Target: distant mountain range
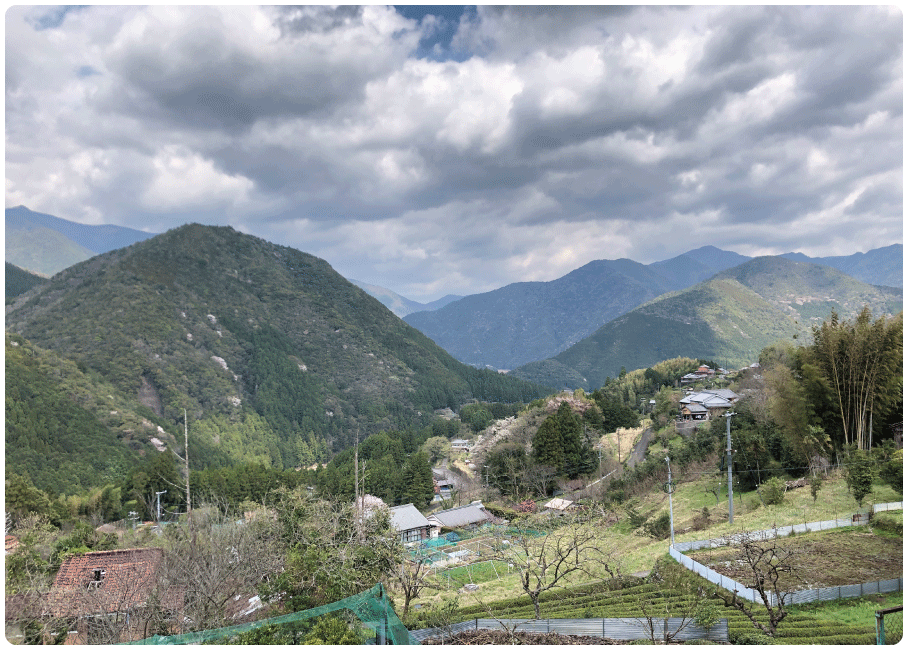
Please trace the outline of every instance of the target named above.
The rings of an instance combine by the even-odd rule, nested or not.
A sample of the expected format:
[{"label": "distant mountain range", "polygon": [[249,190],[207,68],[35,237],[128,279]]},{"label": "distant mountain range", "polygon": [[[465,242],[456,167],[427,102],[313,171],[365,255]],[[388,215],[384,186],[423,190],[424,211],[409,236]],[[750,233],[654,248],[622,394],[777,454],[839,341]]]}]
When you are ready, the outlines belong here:
[{"label": "distant mountain range", "polygon": [[386,288],[362,282],[354,279],[349,279],[352,283],[362,289],[367,293],[378,300],[399,317],[403,317],[411,313],[422,311],[430,311],[441,308],[454,301],[458,300],[463,297],[449,294],[437,300],[427,303],[420,303],[404,297]]},{"label": "distant mountain range", "polygon": [[[405,316],[404,320],[426,334],[459,360],[473,365],[509,369],[555,356],[595,332],[606,323],[663,294],[692,286],[728,269],[742,264],[752,258],[706,245],[671,259],[646,265],[626,259],[594,261],[558,279],[548,282],[524,282],[511,284],[490,292],[468,296],[431,312],[416,312]],[[861,273],[861,280],[875,284],[901,287],[902,249],[901,244],[848,257],[823,258],[814,262]],[[797,261],[813,261],[801,255]]]},{"label": "distant mountain range", "polygon": [[113,225],[84,225],[46,214],[35,212],[23,206],[5,209],[5,261],[42,276],[50,276],[76,263],[90,258],[97,254],[124,247],[149,238],[155,234]]},{"label": "distant mountain range", "polygon": [[708,280],[683,290],[663,295],[608,322],[588,337],[549,359],[532,362],[511,371],[512,375],[556,388],[582,388],[592,390],[601,386],[607,377],[617,377],[622,367],[631,370],[650,367],[659,361],[680,356],[710,359],[725,367],[738,368],[757,360],[762,349],[776,341],[809,334],[811,326],[827,318],[833,308],[844,317],[853,317],[867,304],[875,315],[899,313],[902,309],[902,289],[869,285],[830,267],[778,257],[759,257],[717,274]]},{"label": "distant mountain range", "polygon": [[[453,295],[425,304],[410,300],[386,288],[354,280],[355,284],[462,362],[475,366],[508,370],[557,356],[620,316],[667,293],[695,286],[721,272],[739,266],[752,258],[705,245],[673,258],[646,265],[627,259],[593,261],[551,282],[517,282],[486,293],[463,297]],[[116,226],[86,226],[20,207],[6,209],[6,262],[46,277],[87,258],[151,238],[153,234]],[[867,284],[902,288],[902,244],[894,245],[848,256],[810,258],[800,253],[788,253],[778,258],[832,267]],[[818,302],[810,301],[813,309],[820,309]]]}]

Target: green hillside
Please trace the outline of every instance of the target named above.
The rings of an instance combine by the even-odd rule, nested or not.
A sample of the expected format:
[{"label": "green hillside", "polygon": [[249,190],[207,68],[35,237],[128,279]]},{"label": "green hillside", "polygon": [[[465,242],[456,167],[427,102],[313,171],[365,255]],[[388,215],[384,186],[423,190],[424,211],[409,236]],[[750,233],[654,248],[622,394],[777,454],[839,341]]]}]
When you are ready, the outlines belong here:
[{"label": "green hillside", "polygon": [[225,228],[188,225],[132,246],[98,256],[65,270],[46,284],[18,297],[8,309],[7,328],[50,352],[74,361],[90,375],[101,377],[137,405],[142,404],[170,428],[182,427],[183,409],[188,409],[192,444],[226,456],[232,462],[269,461],[276,467],[296,466],[300,440],[320,439],[334,452],[349,446],[359,429],[361,437],[381,430],[427,425],[435,408],[454,407],[474,397],[491,401],[528,401],[544,394],[542,389],[503,375],[464,366],[337,273],[322,259]]},{"label": "green hillside", "polygon": [[811,325],[828,316],[832,308],[849,318],[867,304],[875,314],[896,313],[902,309],[899,290],[867,285],[831,268],[774,257],[763,257],[749,261],[686,290],[661,296],[606,324],[589,337],[550,359],[525,365],[512,372],[514,376],[556,387],[595,389],[602,385],[606,377],[616,377],[622,367],[630,370],[649,367],[662,360],[679,356],[706,358],[732,368],[744,366],[757,360],[762,349],[777,340],[808,334]]},{"label": "green hillside", "polygon": [[14,265],[7,262],[5,264],[5,296],[7,301],[42,283],[46,282],[45,278],[29,272]]},{"label": "green hillside", "polygon": [[5,351],[5,455],[6,473],[27,476],[36,487],[67,495],[120,477],[133,461],[134,450],[144,446],[133,437],[136,430],[146,429],[146,437],[157,430],[152,422],[136,413],[123,409],[123,402],[107,395],[111,387],[96,384],[72,363],[38,349],[21,337],[7,335]]}]

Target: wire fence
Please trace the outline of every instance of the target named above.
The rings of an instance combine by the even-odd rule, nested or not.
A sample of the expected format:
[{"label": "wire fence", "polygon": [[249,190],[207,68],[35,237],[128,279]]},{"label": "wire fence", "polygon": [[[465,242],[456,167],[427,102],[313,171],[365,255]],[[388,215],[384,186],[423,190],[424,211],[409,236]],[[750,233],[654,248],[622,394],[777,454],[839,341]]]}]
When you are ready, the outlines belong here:
[{"label": "wire fence", "polygon": [[[772,529],[734,534],[724,538],[683,542],[677,542],[669,548],[670,555],[686,568],[696,573],[707,580],[729,591],[736,592],[740,597],[752,602],[763,602],[758,590],[752,589],[697,562],[683,553],[692,550],[735,545],[748,538],[765,540],[808,532],[815,532],[837,528],[868,524],[868,518],[856,516],[866,513],[858,513],[852,517],[780,527]],[[788,604],[800,604],[811,602],[857,597],[873,594],[897,592],[903,590],[903,579],[899,577],[887,580],[873,581],[860,584],[801,590],[784,594],[784,601]],[[902,509],[902,502],[872,505],[872,512]],[[776,594],[767,594],[771,607],[778,603]]]}]

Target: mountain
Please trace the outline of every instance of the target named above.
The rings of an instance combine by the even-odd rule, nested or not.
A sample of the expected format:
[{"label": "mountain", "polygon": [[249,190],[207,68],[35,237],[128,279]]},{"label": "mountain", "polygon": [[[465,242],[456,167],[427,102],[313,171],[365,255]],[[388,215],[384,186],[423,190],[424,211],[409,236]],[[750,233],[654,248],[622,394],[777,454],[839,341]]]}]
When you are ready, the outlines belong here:
[{"label": "mountain", "polygon": [[648,266],[672,282],[672,289],[677,290],[689,287],[711,277],[718,272],[746,262],[749,258],[734,252],[721,250],[713,246],[706,246],[687,252],[671,259],[653,263]]},{"label": "mountain", "polygon": [[497,368],[511,368],[533,360],[553,355],[588,335],[602,324],[641,303],[669,290],[672,286],[666,279],[643,265],[626,259],[594,261],[556,280],[548,282],[524,282],[511,284],[490,292],[468,296],[435,311],[410,314],[404,320],[426,334],[461,361],[478,366],[490,365]]},{"label": "mountain", "polygon": [[46,278],[36,275],[7,262],[5,265],[5,294],[7,301],[36,286],[45,282]]},{"label": "mountain", "polygon": [[833,267],[853,277],[869,284],[896,287],[903,287],[903,245],[895,244],[890,246],[848,256],[838,256],[818,258],[810,258],[801,253],[788,253],[781,256],[796,261],[807,261]]},{"label": "mountain", "polygon": [[555,387],[597,389],[608,376],[616,377],[622,367],[630,370],[649,367],[662,360],[681,356],[710,359],[729,367],[739,367],[756,361],[761,350],[775,341],[809,333],[811,325],[822,321],[834,308],[844,317],[853,317],[865,305],[869,305],[874,314],[896,313],[902,309],[901,290],[871,286],[830,267],[773,257],[759,257],[728,270],[690,288],[661,296],[605,324],[592,335],[552,358],[528,364],[512,371],[513,376]]},{"label": "mountain", "polygon": [[374,285],[351,279],[349,281],[363,290],[370,295],[378,300],[395,314],[402,318],[408,314],[420,311],[431,311],[442,307],[461,298],[461,296],[449,295],[429,303],[420,303],[404,297],[384,287]]},{"label": "mountain", "polygon": [[508,376],[463,365],[371,297],[340,276],[322,259],[222,227],[188,225],[74,265],[7,305],[6,331],[51,354],[71,362],[86,376],[109,383],[112,397],[123,397],[128,405],[166,433],[147,427],[137,432],[135,422],[112,423],[116,436],[142,436],[147,449],[153,436],[181,447],[183,409],[187,408],[194,462],[201,466],[253,461],[288,467],[297,465],[303,445],[335,452],[374,432],[429,424],[433,409],[457,406],[467,400],[528,401],[544,395],[545,390]]},{"label": "mountain", "polygon": [[432,313],[420,312],[407,315],[403,319],[424,333],[461,361],[474,365],[507,369],[555,355],[591,334],[608,321],[661,294],[690,286],[750,258],[710,246],[706,246],[668,260],[646,265],[626,259],[594,261],[558,279],[548,282],[515,283],[487,293],[468,296]]},{"label": "mountain", "polygon": [[5,210],[6,261],[28,270],[44,275],[50,276],[67,267],[101,253],[124,247],[149,238],[155,234],[113,225],[83,225],[50,215],[32,211],[22,205]]}]

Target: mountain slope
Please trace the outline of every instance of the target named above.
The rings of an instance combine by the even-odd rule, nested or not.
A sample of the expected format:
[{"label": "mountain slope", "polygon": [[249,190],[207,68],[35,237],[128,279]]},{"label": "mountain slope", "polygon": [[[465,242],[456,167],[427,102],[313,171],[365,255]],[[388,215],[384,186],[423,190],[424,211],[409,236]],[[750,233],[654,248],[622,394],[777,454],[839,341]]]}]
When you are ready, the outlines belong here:
[{"label": "mountain slope", "polygon": [[818,258],[810,258],[800,253],[788,253],[781,256],[796,261],[806,261],[833,267],[861,281],[869,284],[896,287],[903,287],[903,247],[900,243],[889,246],[872,250],[865,253],[858,253],[848,256],[837,256]]},{"label": "mountain slope", "polygon": [[278,466],[294,466],[300,444],[316,437],[340,449],[351,443],[358,429],[361,436],[380,430],[427,423],[432,409],[456,405],[470,397],[507,401],[530,400],[543,394],[541,389],[498,374],[464,366],[338,274],[322,259],[225,228],[190,225],[77,264],[15,300],[7,310],[7,328],[45,349],[72,360],[109,381],[114,387],[174,426],[181,425],[186,407],[196,444],[218,448],[232,460],[267,460]]},{"label": "mountain slope", "polygon": [[709,245],[685,253],[670,259],[650,264],[650,267],[671,281],[673,290],[679,290],[696,284],[709,278],[718,272],[747,262],[750,258],[734,252],[721,250],[713,246]]},{"label": "mountain slope", "polygon": [[32,288],[45,282],[45,278],[34,274],[27,271],[7,262],[5,265],[5,296],[7,300],[19,295]]},{"label": "mountain slope", "polygon": [[370,295],[378,300],[395,314],[402,318],[408,314],[420,311],[431,311],[442,307],[461,298],[461,296],[449,295],[429,303],[420,303],[404,297],[384,287],[374,285],[351,279],[349,281]]},{"label": "mountain slope", "polygon": [[48,276],[96,254],[124,247],[149,238],[155,234],[113,225],[83,225],[50,215],[32,211],[23,206],[5,209],[6,261],[26,269]]},{"label": "mountain slope", "polygon": [[637,262],[622,259],[594,261],[558,279],[548,282],[529,282],[515,283],[487,293],[468,296],[435,311],[410,314],[404,320],[426,334],[461,361],[479,366],[490,365],[497,368],[511,368],[526,362],[550,356],[580,340],[605,322],[643,302],[672,289],[671,283],[666,278]]},{"label": "mountain slope", "polygon": [[659,297],[606,324],[589,337],[552,358],[515,369],[513,375],[555,387],[595,389],[602,385],[606,377],[618,375],[621,367],[631,370],[648,367],[664,359],[680,356],[707,358],[732,367],[748,364],[756,360],[761,350],[772,342],[808,332],[811,324],[825,318],[833,307],[844,316],[852,316],[867,303],[876,314],[899,312],[902,307],[900,292],[864,284],[834,269],[812,264],[794,262],[776,257],[765,257],[752,260],[688,289]]}]

